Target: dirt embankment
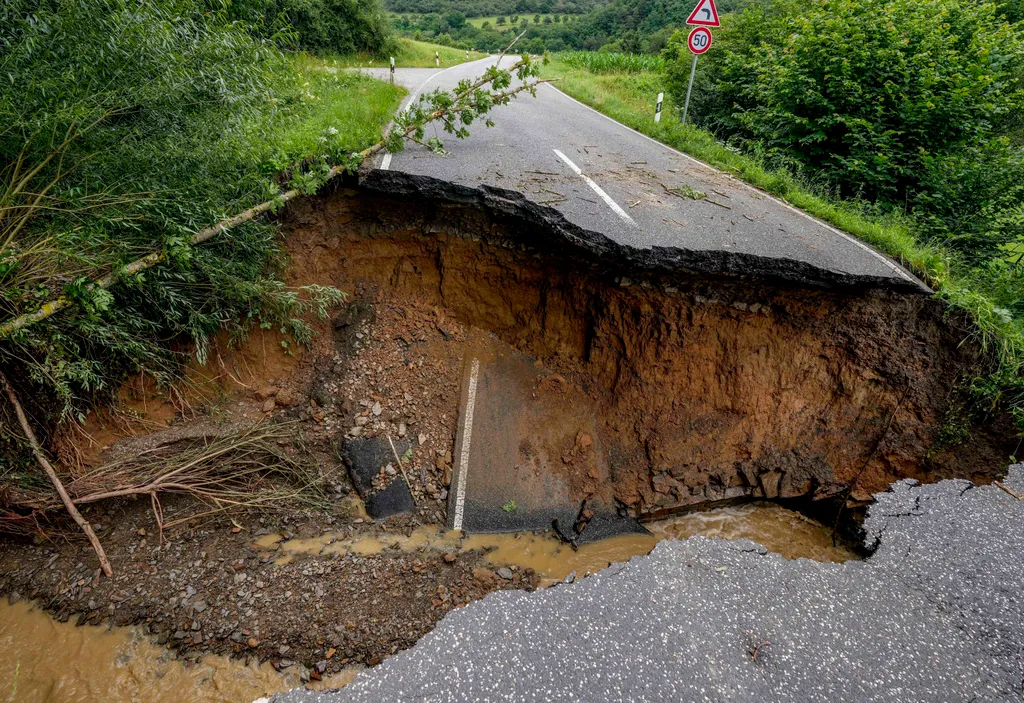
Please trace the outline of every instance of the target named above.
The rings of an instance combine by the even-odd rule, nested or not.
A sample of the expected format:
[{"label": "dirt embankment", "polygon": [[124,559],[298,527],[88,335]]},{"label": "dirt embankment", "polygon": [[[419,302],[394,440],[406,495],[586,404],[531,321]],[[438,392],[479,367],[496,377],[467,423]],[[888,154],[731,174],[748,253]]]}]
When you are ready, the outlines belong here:
[{"label": "dirt embankment", "polygon": [[304,200],[288,210],[285,229],[296,266],[311,282],[377,286],[394,300],[415,300],[435,305],[466,325],[488,331],[542,362],[591,398],[601,423],[601,440],[613,479],[610,486],[588,486],[586,476],[570,476],[581,492],[613,497],[645,513],[729,498],[822,498],[838,495],[854,482],[853,498],[864,499],[904,476],[928,482],[958,476],[985,483],[1002,470],[1017,441],[1008,418],[993,416],[973,428],[966,442],[946,443],[949,425],[967,421],[958,411],[958,384],[979,371],[983,362],[937,301],[921,295],[875,289],[824,289],[669,271],[662,252],[616,251],[616,244],[554,231],[514,214],[514,208],[364,193],[359,199],[341,192],[328,197]]},{"label": "dirt embankment", "polygon": [[[279,334],[260,329],[240,349],[216,348],[207,367],[189,369],[187,386],[170,397],[142,381],[126,385],[119,408],[98,414],[59,442],[63,468],[94,465],[151,448],[221,436],[269,418],[295,422],[295,443],[283,448],[317,465],[329,500],[324,508],[207,517],[159,535],[147,501],[97,503],[84,507],[114,562],[115,578],[99,579],[86,542],[5,543],[0,551],[0,592],[38,600],[62,619],[81,613],[87,622],[145,623],[150,632],[191,659],[211,651],[270,661],[282,668],[301,662],[315,679],[354,663],[372,664],[415,641],[449,610],[495,589],[532,587],[538,580],[528,569],[497,577],[478,550],[463,551],[453,560],[434,548],[391,549],[392,540],[424,526],[441,529],[452,466],[462,364],[470,349],[505,343],[536,359],[537,393],[557,394],[567,403],[586,403],[596,419],[593,438],[564,422],[567,453],[555,464],[578,494],[619,500],[636,513],[649,514],[730,498],[830,498],[855,483],[854,498],[864,499],[902,476],[928,481],[957,476],[985,482],[999,474],[1017,444],[1009,421],[994,415],[956,446],[943,444],[944,428],[959,420],[957,383],[975,372],[982,361],[934,300],[904,292],[812,288],[793,281],[715,277],[683,265],[673,251],[640,252],[544,222],[545,215],[497,198],[481,204],[471,196],[425,199],[379,191],[343,191],[291,203],[283,215],[291,285],[336,285],[353,296],[305,349],[282,347]],[[360,513],[337,448],[349,437],[403,437],[414,449],[405,467],[416,504],[415,512],[374,525]],[[316,548],[292,559],[259,541],[279,532],[284,539],[311,540]],[[195,502],[180,497],[163,503],[165,521],[195,514]],[[608,481],[597,481],[573,452],[599,451]],[[333,547],[362,539],[383,543],[383,551],[365,555]]]}]

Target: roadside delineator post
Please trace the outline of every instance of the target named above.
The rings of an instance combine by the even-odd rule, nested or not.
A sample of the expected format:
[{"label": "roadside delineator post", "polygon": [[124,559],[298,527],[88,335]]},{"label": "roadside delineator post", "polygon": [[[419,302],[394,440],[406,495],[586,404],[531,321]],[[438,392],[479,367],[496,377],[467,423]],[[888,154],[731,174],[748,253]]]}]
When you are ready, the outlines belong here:
[{"label": "roadside delineator post", "polygon": [[664,94],[660,92],[657,97],[656,107],[656,111],[654,119],[655,123],[659,123],[661,118],[662,109]]},{"label": "roadside delineator post", "polygon": [[395,61],[394,57],[390,57],[390,81],[392,85],[394,84],[395,68]]},{"label": "roadside delineator post", "polygon": [[440,63],[439,58],[439,53],[436,49],[435,52],[435,62],[437,67],[439,67]]}]

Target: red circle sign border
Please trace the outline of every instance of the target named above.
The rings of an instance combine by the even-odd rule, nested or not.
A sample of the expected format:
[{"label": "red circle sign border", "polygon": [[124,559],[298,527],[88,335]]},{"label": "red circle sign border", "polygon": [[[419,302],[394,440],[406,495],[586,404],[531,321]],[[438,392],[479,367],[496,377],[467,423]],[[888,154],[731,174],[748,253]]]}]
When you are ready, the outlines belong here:
[{"label": "red circle sign border", "polygon": [[[697,55],[702,54],[709,50],[713,42],[713,36],[710,30],[704,26],[700,26],[694,28],[690,33],[687,40],[688,47],[691,52]],[[698,50],[695,48],[693,43],[694,39],[697,34],[707,34],[708,40],[706,46]]]}]

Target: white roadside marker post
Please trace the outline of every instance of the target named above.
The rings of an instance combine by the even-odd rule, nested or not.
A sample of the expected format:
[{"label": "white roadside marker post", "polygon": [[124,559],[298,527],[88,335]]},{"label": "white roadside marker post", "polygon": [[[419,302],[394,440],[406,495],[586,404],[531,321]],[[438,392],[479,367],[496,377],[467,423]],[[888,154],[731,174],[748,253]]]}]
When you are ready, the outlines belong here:
[{"label": "white roadside marker post", "polygon": [[661,118],[662,109],[664,94],[660,92],[657,97],[656,110],[654,120],[657,123],[659,123]]},{"label": "white roadside marker post", "polygon": [[390,57],[390,81],[392,85],[394,84],[395,70],[395,61],[394,57]]},{"label": "white roadside marker post", "polygon": [[435,59],[436,67],[439,67],[440,63],[439,58],[439,53],[436,49],[435,52]]}]

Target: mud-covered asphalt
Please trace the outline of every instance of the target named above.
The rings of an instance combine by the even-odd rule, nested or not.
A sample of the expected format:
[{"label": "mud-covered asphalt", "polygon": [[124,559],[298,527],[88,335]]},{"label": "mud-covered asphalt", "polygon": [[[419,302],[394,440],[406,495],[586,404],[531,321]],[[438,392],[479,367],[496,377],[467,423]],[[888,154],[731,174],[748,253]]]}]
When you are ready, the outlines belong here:
[{"label": "mud-covered asphalt", "polygon": [[[531,202],[557,212],[572,226],[603,235],[620,244],[640,249],[663,248],[673,250],[689,268],[705,272],[774,278],[825,286],[875,286],[916,291],[928,290],[912,274],[867,245],[726,174],[640,134],[582,104],[548,84],[540,87],[535,98],[525,94],[493,112],[494,128],[475,123],[468,139],[460,140],[428,126],[428,136],[442,137],[446,152],[443,156],[411,143],[400,153],[376,157],[372,166],[495,193],[521,194]],[[407,101],[438,88],[453,89],[461,79],[478,77],[497,57],[440,69],[396,69],[395,81],[411,90]],[[361,69],[368,74],[387,80],[388,69]],[[516,60],[506,56],[505,66]],[[652,116],[656,96],[651,96]]]},{"label": "mud-covered asphalt", "polygon": [[781,701],[914,701],[1024,701],[1024,501],[1024,465],[1016,465],[1000,488],[953,480],[925,486],[904,480],[876,498],[864,527],[877,550],[867,561],[832,564],[785,560],[748,541],[724,541],[701,538],[661,543],[651,554],[574,583],[533,593],[501,592],[452,612],[413,648],[360,675],[353,684],[338,692],[319,694],[299,690],[277,695],[273,703],[340,703],[344,701]]}]

